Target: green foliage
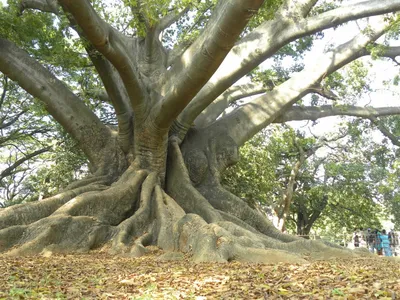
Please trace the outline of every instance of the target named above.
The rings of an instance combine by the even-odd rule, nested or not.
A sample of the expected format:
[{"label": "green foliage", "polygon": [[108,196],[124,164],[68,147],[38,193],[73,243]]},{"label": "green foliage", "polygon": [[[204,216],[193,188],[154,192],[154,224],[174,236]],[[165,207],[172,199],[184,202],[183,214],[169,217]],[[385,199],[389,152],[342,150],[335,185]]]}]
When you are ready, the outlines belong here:
[{"label": "green foliage", "polygon": [[364,64],[362,60],[356,60],[348,65],[340,71],[333,73],[325,78],[323,82],[323,85],[334,92],[342,99],[349,99],[345,102],[348,104],[352,104],[363,94],[371,90],[370,87],[370,82],[368,78],[368,67],[370,66]]},{"label": "green foliage", "polygon": [[235,165],[227,170],[224,174],[222,180],[222,184],[224,185],[236,195],[244,199],[252,206],[260,203],[270,205],[272,204],[273,196],[276,189],[275,174],[275,170],[274,168],[277,157],[273,157],[269,152],[265,150],[266,146],[265,139],[268,133],[267,131],[263,131],[243,146],[240,153],[241,157],[240,161]]},{"label": "green foliage", "polygon": [[371,44],[367,46],[367,50],[369,51],[371,56],[373,59],[377,59],[381,57],[385,52],[385,50],[388,48],[384,45],[380,44]]},{"label": "green foliage", "polygon": [[65,187],[69,182],[81,176],[78,171],[86,162],[86,160],[70,138],[65,133],[60,126],[55,123],[53,119],[49,117],[42,103],[33,98],[4,76],[0,74],[0,94],[5,95],[0,105],[0,124],[1,128],[0,145],[0,174],[16,162],[41,149],[50,147],[48,151],[24,161],[18,166],[10,170],[8,174],[0,180],[0,206],[7,206],[25,201],[38,200],[39,194],[48,196],[53,192]]},{"label": "green foliage", "polygon": [[[393,158],[384,145],[374,145],[364,149],[366,141],[362,137],[362,126],[366,124],[362,122],[357,122],[349,127],[348,135],[343,142],[336,142],[335,151],[325,149],[322,156],[313,154],[308,157],[302,166],[296,179],[289,219],[287,225],[288,231],[300,233],[308,226],[307,235],[311,227],[322,235],[329,235],[333,238],[342,236],[344,227],[350,231],[354,228],[381,227],[380,220],[388,217],[399,204],[397,193],[391,194],[391,199],[387,196],[381,196],[392,190],[388,184],[391,177],[390,172],[386,167],[390,166]],[[290,128],[275,127],[275,130],[265,131],[246,144],[241,150],[241,161],[224,175],[223,183],[228,186],[230,190],[241,197],[246,199],[251,206],[264,206],[270,213],[281,201],[282,195],[287,187],[288,179],[294,165],[299,159],[299,146],[305,152],[314,150],[317,145],[317,139],[306,137]],[[346,146],[347,142],[353,139],[353,147]],[[300,228],[299,218],[303,219],[304,228]],[[364,152],[365,156],[358,154]]]},{"label": "green foliage", "polygon": [[274,18],[276,12],[281,6],[284,2],[284,0],[266,0],[260,8],[258,13],[251,19],[248,25],[248,30],[255,28],[264,22],[268,20],[270,20]]},{"label": "green foliage", "polygon": [[202,1],[190,1],[190,12],[183,16],[172,26],[165,31],[163,37],[163,42],[166,47],[171,49],[175,47],[180,48],[178,47],[189,45],[197,38],[202,30],[205,26],[211,15],[211,13],[217,2],[216,0],[206,0]]}]

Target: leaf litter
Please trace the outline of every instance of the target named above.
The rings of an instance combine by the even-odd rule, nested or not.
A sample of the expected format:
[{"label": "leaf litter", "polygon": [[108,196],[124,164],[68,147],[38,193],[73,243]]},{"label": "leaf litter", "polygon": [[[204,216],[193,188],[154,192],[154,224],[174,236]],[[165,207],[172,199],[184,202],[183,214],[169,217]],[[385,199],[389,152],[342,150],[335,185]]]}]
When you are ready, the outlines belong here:
[{"label": "leaf litter", "polygon": [[185,256],[182,260],[166,261],[160,259],[161,251],[153,249],[150,254],[139,258],[118,257],[108,255],[100,251],[91,252],[87,254],[54,255],[47,253],[41,256],[15,257],[0,256],[0,299],[194,299],[198,300],[207,299],[378,299],[400,299],[400,261],[394,258],[372,257],[311,261],[306,264],[253,264],[236,262],[222,263],[195,263]]}]

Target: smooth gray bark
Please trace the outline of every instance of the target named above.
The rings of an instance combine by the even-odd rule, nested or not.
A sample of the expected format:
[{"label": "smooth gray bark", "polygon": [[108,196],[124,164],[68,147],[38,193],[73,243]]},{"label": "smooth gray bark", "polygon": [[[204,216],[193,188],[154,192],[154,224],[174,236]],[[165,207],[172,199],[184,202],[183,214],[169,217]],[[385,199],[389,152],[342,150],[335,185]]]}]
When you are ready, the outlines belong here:
[{"label": "smooth gray bark", "polygon": [[281,17],[285,10],[278,12],[275,18],[262,24],[241,40],[232,50],[221,65],[217,71],[208,82],[179,116],[178,121],[185,127],[192,123],[203,110],[220,95],[242,77],[271,56],[282,46],[298,38],[342,24],[348,21],[389,12],[395,11],[400,9],[400,1],[385,0],[387,1],[373,0],[363,2],[334,9],[318,15],[294,21],[291,19]]},{"label": "smooth gray bark", "polygon": [[282,115],[277,117],[273,122],[276,123],[282,123],[290,121],[306,120],[310,120],[314,121],[321,118],[332,116],[336,116],[340,115],[345,116],[351,116],[365,118],[373,118],[400,114],[400,107],[362,107],[346,105],[341,106],[327,105],[316,107],[307,106],[303,107],[295,106],[291,107],[285,111]]},{"label": "smooth gray bark", "polygon": [[101,157],[102,152],[111,138],[111,132],[81,100],[71,92],[67,86],[65,85],[40,64],[28,55],[28,53],[20,49],[14,44],[9,41],[4,39],[0,39],[0,70],[11,79],[16,81],[30,94],[42,100],[45,104],[48,111],[65,129],[69,133],[78,141],[81,148],[85,153],[93,164],[99,164],[103,157]]},{"label": "smooth gray bark", "polygon": [[309,93],[309,87],[319,82],[325,76],[330,74],[355,59],[363,55],[363,50],[369,43],[373,42],[387,30],[388,26],[383,17],[376,17],[369,27],[371,31],[366,35],[362,33],[357,36],[348,42],[325,54],[319,58],[311,65],[306,66],[302,71],[296,74],[273,90],[244,105],[229,115],[217,122],[212,126],[226,126],[230,135],[238,145],[242,145],[246,141],[263,128],[269,124],[283,111],[302,97]]}]

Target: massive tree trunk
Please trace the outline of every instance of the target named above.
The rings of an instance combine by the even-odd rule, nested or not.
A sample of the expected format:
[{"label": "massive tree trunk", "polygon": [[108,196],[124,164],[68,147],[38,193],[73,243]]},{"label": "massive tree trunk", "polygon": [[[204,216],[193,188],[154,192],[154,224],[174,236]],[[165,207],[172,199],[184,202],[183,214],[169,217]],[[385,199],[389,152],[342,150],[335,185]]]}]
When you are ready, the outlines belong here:
[{"label": "massive tree trunk", "polygon": [[[145,38],[133,38],[122,34],[103,21],[88,1],[62,0],[60,4],[74,28],[78,25],[78,34],[90,44],[86,49],[113,105],[118,121],[118,131],[114,131],[102,124],[93,112],[53,74],[13,43],[5,39],[0,39],[0,71],[19,83],[21,87],[46,104],[46,109],[76,140],[94,167],[93,175],[69,186],[64,192],[39,202],[17,205],[0,211],[0,250],[13,255],[40,253],[44,251],[63,252],[86,251],[106,244],[112,253],[137,256],[146,252],[146,246],[155,245],[167,252],[185,252],[198,261],[229,261],[234,259],[259,262],[278,261],[300,262],[305,255],[351,255],[347,251],[282,233],[263,216],[240,199],[223,188],[220,183],[221,172],[239,160],[239,147],[260,130],[276,120],[289,116],[284,112],[303,96],[313,91],[315,86],[326,76],[360,56],[367,55],[366,46],[381,36],[389,26],[382,17],[373,17],[367,34],[362,33],[346,43],[326,54],[319,60],[271,91],[254,92],[249,94],[260,96],[224,117],[217,119],[224,107],[204,113],[212,113],[213,117],[199,115],[206,107],[237,80],[284,45],[294,39],[353,19],[385,13],[400,9],[400,1],[373,1],[306,18],[316,0],[301,0],[289,5],[283,5],[273,20],[267,21],[238,43],[238,39],[250,18],[262,4],[262,0],[241,0],[219,1],[206,27],[199,36],[172,64],[159,39],[160,33],[183,12],[173,12],[155,25],[145,21],[147,33]],[[34,8],[47,12],[60,13],[54,2],[24,0],[21,9]],[[235,60],[228,73],[223,65],[230,63]],[[376,116],[380,111],[373,111],[369,116]],[[309,118],[309,114],[304,113],[302,118]],[[293,113],[297,118],[301,112]]]}]

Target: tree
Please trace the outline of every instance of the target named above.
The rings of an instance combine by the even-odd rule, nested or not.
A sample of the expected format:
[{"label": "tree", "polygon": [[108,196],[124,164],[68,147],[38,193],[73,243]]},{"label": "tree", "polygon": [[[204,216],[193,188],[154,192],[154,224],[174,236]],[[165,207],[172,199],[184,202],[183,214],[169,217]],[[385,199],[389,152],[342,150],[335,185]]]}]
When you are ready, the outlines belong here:
[{"label": "tree", "polygon": [[[369,123],[362,125],[367,126],[371,126],[377,128],[382,134],[384,138],[382,142],[385,146],[380,148],[373,149],[369,154],[369,157],[373,157],[377,163],[385,170],[390,168],[390,172],[388,178],[386,186],[381,187],[381,193],[383,194],[382,201],[385,205],[386,210],[392,218],[391,220],[394,224],[397,231],[400,226],[400,216],[399,212],[400,198],[398,187],[399,169],[398,156],[400,143],[399,136],[399,118],[395,116],[392,116],[388,118],[369,118]],[[394,147],[392,152],[387,151],[389,140]]]},{"label": "tree", "polygon": [[3,154],[0,161],[2,166],[0,170],[0,188],[3,192],[3,197],[0,196],[0,205],[3,204],[1,200],[14,201],[17,194],[18,184],[27,176],[28,164],[36,160],[51,149],[48,144],[44,143],[41,136],[45,136],[51,131],[48,127],[48,122],[42,121],[37,111],[29,111],[32,102],[28,95],[21,94],[19,88],[5,76],[1,74],[0,86],[2,90],[0,101],[0,128],[1,132],[0,145]]},{"label": "tree", "polygon": [[84,163],[85,159],[81,157],[73,142],[52,119],[48,117],[40,102],[36,101],[14,83],[0,73],[2,93],[0,104],[0,128],[1,132],[0,145],[2,152],[0,159],[0,206],[7,206],[48,196],[61,188],[67,186],[74,176],[70,176]]},{"label": "tree", "polygon": [[[391,189],[386,184],[389,180],[392,167],[388,165],[386,170],[376,162],[371,163],[371,156],[366,148],[375,150],[383,147],[379,145],[375,145],[370,140],[350,141],[353,137],[352,129],[341,128],[340,133],[329,137],[325,134],[322,138],[310,137],[304,137],[304,133],[285,125],[258,134],[242,147],[242,156],[241,161],[225,173],[222,181],[230,191],[243,198],[253,207],[267,214],[281,231],[279,224],[283,224],[289,232],[294,232],[298,235],[307,237],[312,229],[333,238],[337,232],[343,233],[343,226],[349,229],[364,227],[376,227],[380,229],[378,217],[382,215],[385,206],[391,202],[379,203],[382,197],[382,189]],[[369,159],[364,158],[360,153],[366,153]],[[322,148],[323,153],[315,153]]]},{"label": "tree", "polygon": [[[291,118],[317,118],[326,115],[359,113],[374,117],[398,112],[400,108],[384,109],[343,107],[315,108],[292,106],[305,95],[313,93],[329,96],[324,89],[324,78],[357,58],[374,53],[379,47],[381,56],[395,57],[400,49],[374,45],[378,38],[395,29],[398,22],[394,12],[400,9],[400,0],[373,0],[344,6],[318,5],[316,0],[282,1],[242,0],[216,1],[131,1],[115,2],[109,11],[105,2],[61,0],[57,1],[23,0],[17,5],[11,3],[1,11],[0,71],[43,103],[49,114],[73,137],[88,159],[92,175],[70,185],[64,192],[42,201],[11,207],[0,211],[0,238],[2,251],[10,250],[12,254],[38,253],[42,251],[85,251],[111,241],[111,252],[139,255],[146,251],[145,245],[155,244],[165,250],[191,253],[195,260],[225,261],[234,259],[254,261],[268,261],[273,255],[284,261],[298,260],[298,254],[313,251],[328,251],[329,247],[281,233],[262,216],[220,185],[221,172],[238,161],[238,148],[258,132],[273,122],[282,122]],[[353,20],[369,18],[364,30],[347,42],[326,52],[317,60],[272,89],[254,90],[254,85],[239,86],[234,83],[291,42]],[[112,104],[107,107],[114,112],[117,128],[104,123],[92,104],[101,99]],[[241,99],[249,95],[258,96],[220,118],[226,107],[227,99],[237,91]]]}]

